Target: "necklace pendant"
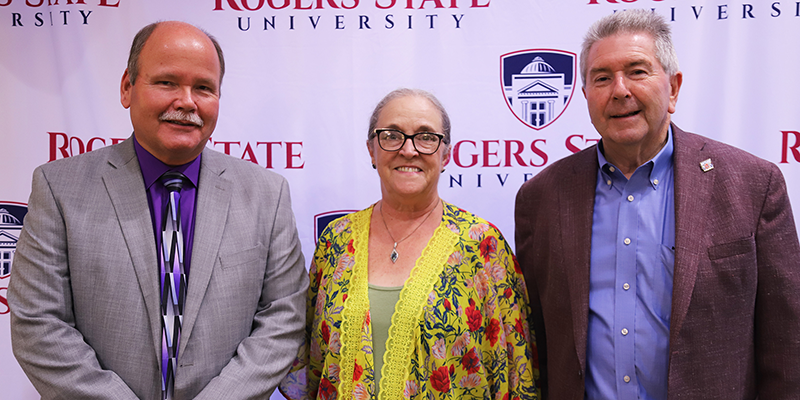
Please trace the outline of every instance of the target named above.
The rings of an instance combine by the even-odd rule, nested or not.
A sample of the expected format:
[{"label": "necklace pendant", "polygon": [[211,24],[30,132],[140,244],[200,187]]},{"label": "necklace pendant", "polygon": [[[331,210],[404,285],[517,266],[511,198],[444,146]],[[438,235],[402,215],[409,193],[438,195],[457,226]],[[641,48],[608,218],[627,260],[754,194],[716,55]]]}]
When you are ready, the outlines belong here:
[{"label": "necklace pendant", "polygon": [[391,253],[390,258],[393,264],[394,263],[395,263],[399,256],[399,254],[396,249],[396,243]]}]

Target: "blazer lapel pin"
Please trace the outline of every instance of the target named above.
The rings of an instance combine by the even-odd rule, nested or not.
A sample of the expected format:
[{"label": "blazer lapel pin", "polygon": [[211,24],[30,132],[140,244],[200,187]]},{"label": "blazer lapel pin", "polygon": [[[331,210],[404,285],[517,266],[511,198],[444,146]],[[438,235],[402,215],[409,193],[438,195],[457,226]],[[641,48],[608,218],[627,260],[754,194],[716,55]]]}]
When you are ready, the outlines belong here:
[{"label": "blazer lapel pin", "polygon": [[700,166],[703,172],[707,172],[715,168],[710,158],[700,162]]}]

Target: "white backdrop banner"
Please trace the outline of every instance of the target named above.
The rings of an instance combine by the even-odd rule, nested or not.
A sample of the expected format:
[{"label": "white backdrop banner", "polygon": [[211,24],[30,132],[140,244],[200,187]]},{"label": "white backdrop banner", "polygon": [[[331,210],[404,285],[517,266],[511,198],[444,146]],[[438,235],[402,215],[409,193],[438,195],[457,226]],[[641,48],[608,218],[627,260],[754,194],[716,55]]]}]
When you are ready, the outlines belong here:
[{"label": "white backdrop banner", "polygon": [[421,88],[436,94],[452,116],[453,156],[440,180],[441,197],[495,223],[513,244],[513,203],[519,186],[554,161],[596,142],[600,138],[591,124],[576,71],[582,38],[589,25],[600,17],[625,8],[647,8],[665,16],[671,24],[684,81],[673,120],[682,128],[740,147],[778,165],[784,173],[794,210],[800,210],[800,74],[795,73],[800,60],[800,1],[718,0],[231,0],[0,0],[0,206],[0,383],[3,399],[39,398],[11,354],[6,294],[14,251],[26,211],[32,172],[37,165],[108,146],[132,135],[128,112],[120,105],[119,88],[133,34],[153,21],[177,19],[192,23],[216,35],[226,54],[227,72],[223,82],[219,123],[207,146],[280,173],[289,180],[304,254],[310,260],[318,229],[335,213],[365,208],[380,198],[379,182],[365,147],[369,114],[383,95],[399,87]]}]

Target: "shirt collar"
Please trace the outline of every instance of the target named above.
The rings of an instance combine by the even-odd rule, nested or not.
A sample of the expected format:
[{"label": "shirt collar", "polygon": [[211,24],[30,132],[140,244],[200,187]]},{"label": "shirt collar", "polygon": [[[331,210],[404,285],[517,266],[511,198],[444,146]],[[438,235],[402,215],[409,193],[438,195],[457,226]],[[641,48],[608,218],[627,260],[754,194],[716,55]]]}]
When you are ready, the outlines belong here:
[{"label": "shirt collar", "polygon": [[[673,155],[674,151],[673,132],[671,125],[669,125],[667,142],[657,154],[657,155],[638,168],[646,167],[650,169],[649,180],[652,187],[656,189],[659,183],[664,181],[664,177],[667,171],[671,170],[673,166]],[[601,173],[606,176],[604,180],[612,181],[614,176],[622,176],[622,174],[611,164],[605,159],[603,152],[603,143],[601,139],[596,149],[598,158],[598,162]]]},{"label": "shirt collar", "polygon": [[673,168],[673,159],[674,149],[673,132],[670,124],[669,128],[667,142],[661,150],[651,161],[654,164],[650,174],[649,180],[654,189],[658,186],[660,182],[663,182],[668,171]]},{"label": "shirt collar", "polygon": [[140,145],[134,135],[133,137],[135,150],[142,174],[146,189],[149,189],[166,171],[177,171],[183,173],[191,182],[196,189],[198,187],[199,175],[202,153],[193,160],[185,164],[177,166],[169,166],[158,159]]}]

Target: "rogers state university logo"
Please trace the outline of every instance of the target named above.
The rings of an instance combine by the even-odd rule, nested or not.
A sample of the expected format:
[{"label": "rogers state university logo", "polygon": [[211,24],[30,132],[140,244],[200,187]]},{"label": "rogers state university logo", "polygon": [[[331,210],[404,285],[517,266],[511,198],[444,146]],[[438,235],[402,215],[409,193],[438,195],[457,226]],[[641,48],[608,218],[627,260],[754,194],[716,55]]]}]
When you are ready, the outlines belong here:
[{"label": "rogers state university logo", "polygon": [[22,228],[22,222],[27,212],[27,206],[21,203],[7,202],[0,201],[0,279],[4,279],[9,277],[11,273],[11,267],[19,238]]},{"label": "rogers state university logo", "polygon": [[567,107],[574,92],[577,57],[575,53],[560,50],[544,49],[530,49],[511,52],[501,56],[501,83],[506,103],[518,120],[533,129],[540,130],[550,125],[559,118]]}]

